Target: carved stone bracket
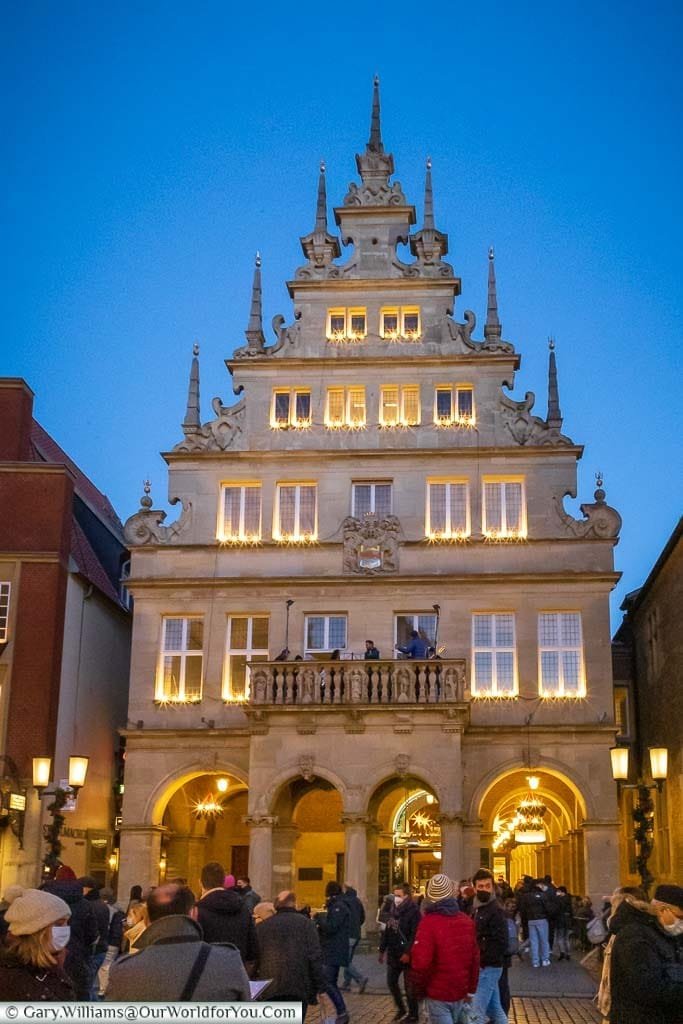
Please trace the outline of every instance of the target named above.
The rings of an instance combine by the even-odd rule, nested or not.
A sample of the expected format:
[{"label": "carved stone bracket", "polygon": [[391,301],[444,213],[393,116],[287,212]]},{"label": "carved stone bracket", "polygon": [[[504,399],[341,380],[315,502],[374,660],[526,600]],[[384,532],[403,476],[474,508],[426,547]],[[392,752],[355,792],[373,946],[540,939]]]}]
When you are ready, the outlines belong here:
[{"label": "carved stone bracket", "polygon": [[454,813],[440,813],[436,818],[437,821],[442,828],[445,826],[464,825],[464,816],[462,812],[456,812]]},{"label": "carved stone bracket", "polygon": [[310,712],[301,716],[297,721],[296,730],[299,735],[313,735],[317,733],[318,726],[316,716]]},{"label": "carved stone bracket", "polygon": [[549,427],[546,421],[536,416],[532,415],[531,411],[535,403],[535,396],[533,392],[527,392],[523,401],[516,402],[501,392],[500,405],[502,420],[515,443],[520,445],[539,446],[558,445],[565,446],[573,443],[570,438],[560,433],[558,429]]},{"label": "carved stone bracket", "polygon": [[366,731],[366,727],[363,713],[360,710],[351,708],[347,711],[344,726],[346,734],[361,734]]},{"label": "carved stone bracket", "polygon": [[312,754],[301,755],[299,759],[298,764],[299,771],[304,780],[308,782],[312,781],[315,776],[314,769],[315,760]]},{"label": "carved stone bracket", "polygon": [[442,716],[442,730],[445,733],[458,734],[463,734],[466,722],[467,711],[453,708],[449,708]]},{"label": "carved stone bracket", "polygon": [[259,828],[272,828],[278,825],[278,816],[262,815],[255,814],[251,816],[247,815],[242,817],[242,822],[247,825],[250,829]]},{"label": "carved stone bracket", "polygon": [[251,735],[267,735],[269,731],[268,713],[264,710],[259,708],[245,708],[249,724],[249,731]]},{"label": "carved stone bracket", "polygon": [[558,518],[564,526],[567,533],[578,538],[588,538],[611,539],[617,538],[620,532],[623,520],[617,510],[607,505],[605,501],[605,492],[599,487],[595,492],[595,502],[581,505],[580,510],[585,518],[581,520],[576,519],[564,510],[563,503],[556,498],[553,499]]},{"label": "carved stone bracket", "polygon": [[395,773],[402,778],[407,775],[410,764],[410,757],[408,754],[402,753],[396,756],[394,760]]},{"label": "carved stone bracket", "polygon": [[365,827],[373,825],[372,819],[366,814],[353,812],[343,812],[340,818],[341,824],[345,826],[361,826]]},{"label": "carved stone bracket", "polygon": [[166,512],[148,507],[143,507],[126,521],[124,528],[124,537],[129,547],[143,546],[149,544],[171,544],[177,541],[190,523],[192,518],[192,503],[175,497],[169,502],[174,505],[180,502],[182,506],[182,511],[177,521],[169,526],[162,525],[166,518]]},{"label": "carved stone bracket", "polygon": [[491,352],[513,354],[515,350],[512,343],[493,337],[480,341],[473,340],[472,335],[476,327],[476,314],[471,310],[464,310],[464,323],[458,323],[447,315],[442,322],[442,343],[456,342],[456,352],[493,353]]}]

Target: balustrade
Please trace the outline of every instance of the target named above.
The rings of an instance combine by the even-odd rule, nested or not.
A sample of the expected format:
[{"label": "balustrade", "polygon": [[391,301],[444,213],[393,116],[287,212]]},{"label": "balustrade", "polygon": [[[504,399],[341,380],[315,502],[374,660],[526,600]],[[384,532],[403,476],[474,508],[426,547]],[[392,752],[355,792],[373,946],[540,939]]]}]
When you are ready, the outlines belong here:
[{"label": "balustrade", "polygon": [[464,701],[465,679],[465,660],[339,660],[288,662],[258,662],[250,665],[250,705],[336,706],[457,703]]}]

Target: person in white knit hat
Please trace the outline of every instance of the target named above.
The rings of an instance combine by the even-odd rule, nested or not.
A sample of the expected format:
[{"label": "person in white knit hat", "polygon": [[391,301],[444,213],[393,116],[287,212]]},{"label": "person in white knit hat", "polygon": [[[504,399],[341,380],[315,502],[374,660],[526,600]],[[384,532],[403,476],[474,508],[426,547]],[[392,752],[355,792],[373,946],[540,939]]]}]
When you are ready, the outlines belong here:
[{"label": "person in white knit hat", "polygon": [[5,946],[0,954],[0,991],[3,999],[13,1001],[73,1001],[75,997],[72,984],[60,966],[60,953],[68,943],[70,908],[62,899],[50,893],[35,889],[11,886],[3,896],[9,905],[5,913],[8,930]]}]

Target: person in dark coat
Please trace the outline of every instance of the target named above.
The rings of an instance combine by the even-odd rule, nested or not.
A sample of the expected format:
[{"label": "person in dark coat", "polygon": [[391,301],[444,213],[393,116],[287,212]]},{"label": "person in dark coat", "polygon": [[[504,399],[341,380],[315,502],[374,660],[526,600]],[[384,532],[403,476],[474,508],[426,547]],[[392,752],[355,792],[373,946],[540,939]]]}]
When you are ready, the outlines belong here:
[{"label": "person in dark coat", "polygon": [[522,922],[526,928],[529,939],[533,967],[550,967],[549,929],[546,899],[541,885],[530,880],[518,894],[518,905]]},{"label": "person in dark coat", "polygon": [[381,935],[379,950],[379,959],[382,964],[386,954],[387,964],[387,985],[396,1005],[397,1014],[407,1015],[399,982],[402,973],[403,975],[408,1010],[406,1022],[417,1022],[419,1018],[419,1006],[411,981],[409,970],[412,947],[421,917],[417,903],[412,898],[411,887],[405,884],[396,886],[393,891],[394,897],[386,927]]},{"label": "person in dark coat", "polygon": [[98,928],[98,935],[94,948],[91,964],[92,985],[91,992],[91,1000],[96,1001],[99,997],[99,986],[98,973],[104,961],[107,951],[110,920],[109,908],[101,897],[97,881],[92,876],[85,876],[78,879],[83,889],[84,898],[91,904]]},{"label": "person in dark coat", "polygon": [[365,910],[362,902],[359,898],[355,889],[348,882],[343,885],[344,899],[349,909],[350,920],[349,935],[349,960],[344,969],[344,983],[341,991],[350,991],[351,980],[355,980],[359,987],[359,992],[364,993],[369,979],[354,967],[352,963],[355,951],[361,938],[361,930],[365,920]]},{"label": "person in dark coat", "polygon": [[[501,1002],[500,982],[507,969],[508,930],[504,910],[495,895],[494,877],[489,870],[481,868],[472,876],[475,892],[470,911],[476,927],[476,936],[480,954],[480,973],[474,1003],[483,1019],[488,1017],[493,1024],[507,1024],[508,1018]],[[510,992],[505,978],[503,989],[504,998]]]},{"label": "person in dark coat", "polygon": [[615,936],[611,947],[610,986],[610,1024],[683,1024],[683,886],[662,885],[657,888],[653,902],[647,903],[627,894],[609,921],[609,930]]},{"label": "person in dark coat", "polygon": [[339,968],[348,965],[349,951],[350,916],[348,907],[344,900],[341,887],[337,882],[329,881],[326,887],[326,911],[315,915],[315,922],[319,933],[323,956],[323,968],[326,981],[326,993],[333,1002],[337,1015],[337,1024],[347,1024],[349,1018],[344,1000],[338,985]]},{"label": "person in dark coat", "polygon": [[259,956],[256,977],[273,980],[266,993],[268,1000],[302,1001],[304,1019],[307,1007],[315,1002],[318,994],[326,990],[327,985],[323,969],[323,956],[317,929],[311,920],[296,910],[296,895],[286,891],[279,894],[275,902],[276,914],[258,926]]},{"label": "person in dark coat", "polygon": [[262,902],[262,897],[252,888],[249,877],[245,875],[236,877],[235,888],[252,914],[256,905]]},{"label": "person in dark coat", "polygon": [[68,905],[58,897],[41,890],[10,886],[5,896],[8,905],[5,913],[8,929],[5,943],[0,952],[0,995],[2,999],[14,1002],[73,1001],[75,997],[72,983],[60,965],[61,953],[68,940],[70,912]]},{"label": "person in dark coat", "polygon": [[565,886],[559,886],[556,891],[556,898],[558,902],[558,913],[555,922],[555,936],[559,953],[558,960],[571,960],[569,935],[573,925],[573,907],[572,898]]},{"label": "person in dark coat", "polygon": [[116,904],[113,889],[104,886],[99,893],[107,906],[109,917],[109,927],[107,939],[107,951],[103,963],[98,972],[98,997],[103,998],[106,992],[108,985],[110,967],[121,954],[124,940],[124,928],[126,916],[122,909]]},{"label": "person in dark coat", "polygon": [[248,971],[252,970],[257,959],[257,939],[255,926],[250,909],[235,889],[224,889],[223,884],[226,876],[223,866],[217,862],[209,862],[203,868],[201,874],[202,896],[197,905],[197,919],[202,928],[205,941],[209,943],[232,943],[237,947]]},{"label": "person in dark coat", "polygon": [[64,970],[71,980],[75,989],[76,997],[79,1001],[89,1001],[93,979],[93,951],[99,935],[97,920],[91,904],[84,898],[82,885],[76,880],[56,880],[43,883],[42,889],[62,898],[71,909],[70,926],[70,936],[66,949],[66,957],[64,963]]}]

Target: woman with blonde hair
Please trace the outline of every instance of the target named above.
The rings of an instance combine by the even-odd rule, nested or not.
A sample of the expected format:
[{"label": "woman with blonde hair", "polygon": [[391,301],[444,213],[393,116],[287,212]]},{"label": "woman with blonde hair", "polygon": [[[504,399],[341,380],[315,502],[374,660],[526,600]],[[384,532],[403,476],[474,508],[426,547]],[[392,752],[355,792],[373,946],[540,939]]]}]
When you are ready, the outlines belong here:
[{"label": "woman with blonde hair", "polygon": [[73,986],[62,968],[63,953],[70,936],[69,919],[72,911],[61,898],[47,892],[12,885],[4,896],[9,906],[4,917],[9,926],[4,947],[0,955],[0,992],[5,1001],[73,1001],[75,997]]},{"label": "woman with blonde hair", "polygon": [[142,902],[137,902],[130,905],[126,918],[123,936],[124,940],[125,951],[131,953],[137,952],[135,945],[137,940],[147,928],[150,922],[146,903]]}]

